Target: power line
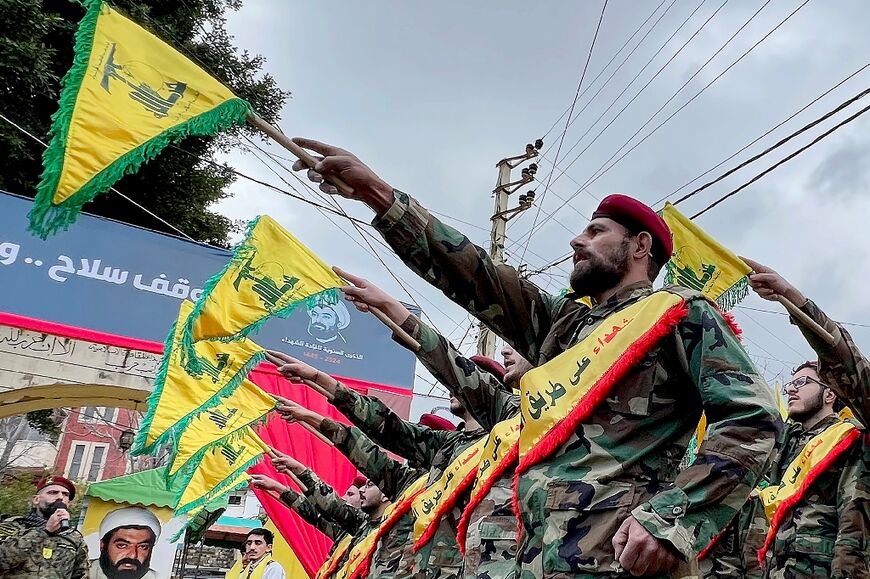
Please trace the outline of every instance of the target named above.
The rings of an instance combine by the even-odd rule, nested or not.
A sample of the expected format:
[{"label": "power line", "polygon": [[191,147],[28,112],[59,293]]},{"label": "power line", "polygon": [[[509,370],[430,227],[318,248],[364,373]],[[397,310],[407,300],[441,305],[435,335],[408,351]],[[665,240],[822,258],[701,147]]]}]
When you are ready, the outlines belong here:
[{"label": "power line", "polygon": [[[608,0],[604,0],[598,22],[596,28],[578,84],[568,115],[568,120],[562,133],[559,142],[552,167],[547,179],[543,194],[540,199],[535,217],[533,221],[532,229],[534,229],[540,216],[541,208],[548,192],[553,173],[559,159],[560,152],[569,127],[574,108],[579,98],[581,89],[588,69],[601,26],[608,2]],[[524,259],[528,243],[523,251],[520,261]]]},{"label": "power line", "polygon": [[[653,75],[647,82],[617,113],[613,118],[580,153],[582,155],[622,114],[687,46],[697,36],[728,2],[730,0],[724,0],[716,9],[700,26],[671,56]],[[615,98],[611,100],[610,104],[589,127],[585,133],[573,144],[566,154],[570,153],[608,113],[641,75],[694,15],[703,5],[705,0],[701,0],[699,4],[673,32]],[[534,231],[531,227],[521,238],[521,240],[513,243],[528,243],[526,237]],[[574,196],[563,202],[559,209],[567,205]],[[581,191],[586,189],[586,185],[578,184]],[[559,168],[560,176],[567,172]],[[541,225],[549,220],[545,219]]]},{"label": "power line", "polygon": [[[715,165],[690,180],[667,195],[656,201],[652,206],[657,206],[663,202],[681,191],[699,179],[717,169],[759,141],[787,123],[829,94],[850,80],[870,66],[870,63],[864,65],[815,98],[785,119],[781,121]],[[699,192],[696,189],[693,193]]]},{"label": "power line", "polygon": [[[110,190],[133,204],[146,213],[182,236],[192,241],[197,241],[186,233],[157,215],[145,207],[119,191],[113,187],[110,187]],[[0,119],[1,119],[44,147],[49,147],[46,143],[26,129],[13,121],[0,112]]]},{"label": "power line", "polygon": [[[736,308],[740,309],[769,314],[789,317],[791,315],[786,312],[783,312],[771,310],[740,305]],[[847,326],[851,326],[870,329],[870,324],[859,323],[857,322],[839,321],[835,320],[835,323]]]},{"label": "power line", "polygon": [[[636,136],[663,110],[678,96],[683,89],[687,86],[719,55],[760,13],[772,0],[767,0],[764,4],[755,11],[724,43],[666,100],[616,151],[605,164],[623,149]],[[567,166],[563,168],[566,172],[574,162],[582,155],[583,151]]]},{"label": "power line", "polygon": [[[587,86],[580,95],[581,98],[585,95],[619,55],[628,45],[631,41],[652,18],[664,4],[666,0],[663,0],[638,27],[596,76]],[[642,42],[648,36],[670,9],[675,4],[677,0],[673,0],[668,7],[659,17],[646,33],[609,77],[602,84],[602,90],[614,76],[634,53]],[[552,125],[540,139],[546,139],[553,130],[558,124],[568,113],[571,107],[569,106]],[[541,156],[542,157],[553,148],[550,144]],[[590,98],[586,106],[594,100],[598,93]],[[575,117],[575,120],[583,111],[581,109]],[[575,121],[570,120],[569,125]]]},{"label": "power line", "polygon": [[757,175],[739,187],[724,195],[698,212],[690,217],[694,219],[714,208],[729,198],[735,195],[777,168],[804,152],[840,128],[850,123],[865,113],[870,110],[870,106],[867,106],[817,137],[812,141],[781,160]]},{"label": "power line", "polygon": [[[805,0],[801,4],[740,56],[681,106],[666,118],[640,140],[611,163],[610,162],[640,131],[643,127],[636,132],[606,161],[595,171],[591,177],[584,182],[584,186],[588,186],[599,179],[629,154],[642,144],[668,122],[695,100],[768,38],[805,6],[811,1]],[[651,118],[643,126],[647,125],[652,119]],[[578,190],[574,195],[580,194]]]},{"label": "power line", "polygon": [[[716,178],[682,197],[674,202],[675,205],[690,198],[748,165],[773,151],[789,141],[826,120],[835,114],[861,99],[870,94],[870,87],[850,99],[842,103],[832,110],[788,135],[774,144],[757,154],[744,161]],[[865,68],[870,65],[865,65]]]}]

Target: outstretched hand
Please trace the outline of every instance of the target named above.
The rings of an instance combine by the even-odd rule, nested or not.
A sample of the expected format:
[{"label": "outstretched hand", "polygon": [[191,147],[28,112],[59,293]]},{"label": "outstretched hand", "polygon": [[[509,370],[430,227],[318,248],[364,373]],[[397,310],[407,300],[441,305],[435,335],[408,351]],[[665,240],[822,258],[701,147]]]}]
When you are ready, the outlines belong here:
[{"label": "outstretched hand", "polygon": [[[291,140],[301,147],[317,154],[312,156],[318,161],[314,168],[310,168],[301,160],[294,162],[293,171],[307,170],[308,179],[319,184],[320,190],[331,195],[339,195],[366,203],[379,215],[385,213],[394,201],[393,188],[383,180],[353,154],[343,149],[314,140],[298,137]],[[338,177],[352,188],[353,192],[343,193],[326,179],[331,176]]]},{"label": "outstretched hand", "polygon": [[276,410],[282,417],[285,420],[290,423],[301,422],[316,426],[323,418],[322,416],[289,399],[279,396],[275,396],[279,404]]},{"label": "outstretched hand", "polygon": [[327,374],[293,357],[278,351],[272,350],[266,350],[266,359],[277,367],[278,372],[285,378],[291,382],[298,383],[312,382],[331,395],[334,395],[338,385],[337,381]]},{"label": "outstretched hand", "polygon": [[259,474],[251,474],[250,486],[254,488],[260,489],[268,491],[273,491],[279,494],[285,490],[285,487],[277,481],[265,475]]},{"label": "outstretched hand", "polygon": [[780,297],[784,298],[799,307],[803,306],[807,302],[807,298],[796,288],[775,271],[768,267],[755,261],[745,257],[740,257],[746,264],[753,269],[753,273],[749,274],[748,279],[752,288],[761,298],[772,301],[776,301]]},{"label": "outstretched hand", "polygon": [[402,324],[410,314],[409,310],[400,302],[378,287],[362,277],[356,276],[337,267],[333,267],[335,273],[352,284],[340,288],[344,295],[346,300],[352,303],[360,312],[369,312],[371,307],[377,308],[386,314],[395,324]]}]

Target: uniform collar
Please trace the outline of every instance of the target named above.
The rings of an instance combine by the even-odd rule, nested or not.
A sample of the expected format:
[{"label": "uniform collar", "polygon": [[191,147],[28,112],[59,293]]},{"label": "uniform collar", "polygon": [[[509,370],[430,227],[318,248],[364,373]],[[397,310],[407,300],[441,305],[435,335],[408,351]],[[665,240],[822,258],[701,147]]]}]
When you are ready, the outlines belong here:
[{"label": "uniform collar", "polygon": [[605,317],[615,310],[629,302],[633,301],[646,296],[652,293],[652,283],[648,281],[641,281],[626,286],[607,300],[601,303],[593,302],[593,307],[588,314],[594,317]]}]

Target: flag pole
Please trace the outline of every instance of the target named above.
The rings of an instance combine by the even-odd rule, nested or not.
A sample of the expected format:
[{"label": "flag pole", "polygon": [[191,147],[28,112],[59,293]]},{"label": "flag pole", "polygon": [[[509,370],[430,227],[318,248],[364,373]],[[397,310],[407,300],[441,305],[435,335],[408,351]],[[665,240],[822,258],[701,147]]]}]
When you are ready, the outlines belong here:
[{"label": "flag pole", "polygon": [[[303,162],[310,168],[314,168],[318,161],[305,150],[295,143],[278,129],[263,119],[255,113],[252,112],[248,114],[247,119],[249,123],[286,149]],[[343,195],[350,196],[353,192],[353,188],[336,176],[325,176],[325,179],[336,187]]]},{"label": "flag pole", "polygon": [[[248,122],[253,126],[265,134],[305,163],[309,168],[313,168],[318,163],[315,158],[272,125],[253,112],[248,115]],[[421,348],[420,344],[390,319],[382,311],[375,307],[370,307],[371,312],[383,323],[389,327],[393,332],[415,352],[418,352]],[[353,192],[353,188],[336,176],[325,176],[326,180],[338,188],[342,194],[350,196]]]},{"label": "flag pole", "polygon": [[836,338],[824,328],[812,319],[794,303],[782,296],[777,295],[775,298],[788,312],[793,317],[809,328],[830,346],[832,347],[836,345]]},{"label": "flag pole", "polygon": [[333,442],[324,435],[309,424],[305,422],[300,421],[296,423],[299,424],[314,436],[326,444],[330,446],[334,446]]}]

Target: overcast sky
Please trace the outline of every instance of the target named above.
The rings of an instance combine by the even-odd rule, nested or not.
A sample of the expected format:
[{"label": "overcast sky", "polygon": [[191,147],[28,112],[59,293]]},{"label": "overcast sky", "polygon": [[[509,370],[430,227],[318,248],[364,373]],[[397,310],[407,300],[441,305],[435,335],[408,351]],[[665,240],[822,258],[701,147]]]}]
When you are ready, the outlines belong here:
[{"label": "overcast sky", "polygon": [[[393,186],[410,193],[431,209],[473,224],[475,228],[446,219],[481,245],[487,243],[497,160],[523,151],[525,144],[545,134],[572,103],[602,7],[599,1],[534,3],[511,0],[454,3],[251,0],[228,20],[238,46],[267,57],[266,69],[291,96],[279,124],[287,134],[314,137],[352,150]],[[870,4],[862,0],[831,2],[715,0],[609,1],[575,110],[576,121],[568,128],[558,163],[568,171],[556,170],[549,192],[543,192],[566,118],[547,135],[536,187],[541,212],[523,260],[533,270],[567,253],[569,239],[583,228],[598,199],[612,192],[626,193],[653,204],[743,147],[870,61]],[[870,172],[870,119],[862,117],[698,219],[701,226],[732,249],[776,268],[836,319],[870,325],[865,288],[870,280],[865,228],[870,215],[870,198],[866,194]],[[372,279],[405,301],[410,301],[348,223],[338,216],[333,224],[309,206],[241,179],[234,185],[235,197],[220,204],[218,209],[235,220],[270,213],[327,261]],[[736,308],[750,352],[770,381],[788,375],[793,364],[813,354],[784,316]],[[440,330],[458,342],[468,328],[468,316],[379,247],[378,251]],[[694,184],[698,186],[862,91],[870,81],[868,68],[755,145]],[[740,185],[865,105],[864,99],[842,114],[679,206],[689,215]],[[583,191],[577,192],[621,147],[624,152],[707,85],[802,4],[806,5],[644,142]],[[519,264],[525,239],[538,211],[536,206],[508,225],[508,263]],[[250,154],[238,151],[227,157],[230,165],[287,189],[277,175]],[[532,279],[554,292],[566,285],[567,266]],[[859,344],[870,347],[870,327],[849,326]],[[624,148],[623,144],[689,80],[687,86]],[[782,312],[780,307],[752,296],[742,306]],[[707,66],[697,72],[760,7],[765,6]],[[370,211],[342,201],[351,214],[370,220]],[[606,69],[606,65],[643,22],[647,22]],[[308,196],[313,196],[279,168],[281,175]],[[473,350],[473,329],[463,344],[465,352]],[[416,391],[426,394],[430,386],[418,379]],[[611,79],[607,79],[636,45],[636,49]],[[695,32],[696,36],[665,66]]]}]

